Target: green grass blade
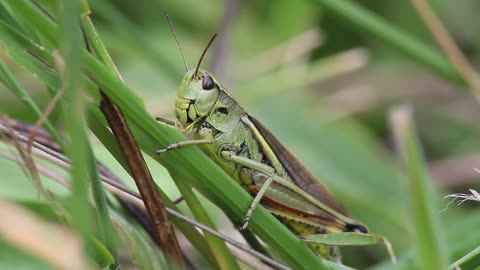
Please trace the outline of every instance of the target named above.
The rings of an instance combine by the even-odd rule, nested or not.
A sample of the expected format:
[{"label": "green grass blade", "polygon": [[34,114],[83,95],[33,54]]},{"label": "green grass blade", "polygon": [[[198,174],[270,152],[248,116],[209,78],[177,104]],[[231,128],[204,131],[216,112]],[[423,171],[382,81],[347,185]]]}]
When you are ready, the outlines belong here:
[{"label": "green grass blade", "polygon": [[348,232],[340,232],[342,233],[322,234],[317,234],[302,238],[306,242],[323,244],[339,246],[358,246],[380,244],[384,244],[393,263],[396,263],[396,257],[393,250],[391,243],[384,237],[379,235],[373,234],[367,234]]},{"label": "green grass blade", "polygon": [[[192,148],[166,154],[159,158],[155,157],[169,170],[177,171],[180,178],[193,184],[206,194],[213,201],[239,219],[243,217],[252,199],[250,195],[244,190],[230,177],[196,148]],[[85,51],[82,51],[85,63],[93,80],[120,106],[131,123],[137,123],[147,140],[139,141],[143,150],[154,157],[154,150],[175,141],[184,140],[184,136],[177,131],[159,124],[152,118],[137,101],[138,97],[97,60]],[[326,269],[319,258],[315,255],[269,213],[264,209],[260,207],[253,216],[250,226],[261,238],[273,247],[290,266],[299,269]],[[139,135],[135,134],[137,140]]]},{"label": "green grass blade", "polygon": [[92,48],[92,50],[99,59],[104,64],[113,72],[120,78],[119,72],[114,63],[113,60],[107,50],[100,38],[91,20],[89,15],[91,11],[87,0],[82,0],[82,4],[81,9],[83,15],[81,17],[81,23],[87,39],[89,44]]},{"label": "green grass blade", "polygon": [[436,72],[440,75],[456,83],[466,85],[464,81],[457,71],[447,58],[443,56],[433,47],[425,44],[406,32],[390,24],[384,19],[372,12],[364,8],[352,1],[346,0],[313,0],[317,3],[334,14],[343,18],[351,24],[352,28],[357,28],[363,32],[361,34],[368,33],[381,40],[393,47],[401,51],[413,59],[422,63],[432,70]]},{"label": "green grass blade", "polygon": [[[41,62],[32,61],[31,56],[26,53],[26,48],[38,48],[27,44],[30,44],[24,37],[5,24],[5,22],[0,20],[0,35],[3,35],[1,40],[7,47],[8,52],[16,62],[23,65],[29,70],[35,74],[52,89],[58,89],[60,86],[60,79],[58,74],[47,71]],[[104,118],[97,106],[90,106],[89,114],[90,122],[92,130],[117,160],[124,166],[126,162],[122,162],[123,157],[120,153],[116,144],[111,144],[114,140],[111,132],[106,129],[106,123]],[[215,264],[214,258],[204,240],[202,235],[199,234],[195,228],[191,225],[175,218],[172,218],[176,225],[198,250],[201,253],[213,264]],[[171,202],[165,194],[161,193],[162,198],[170,208],[178,210],[175,205]],[[139,139],[142,140],[143,133],[136,132]],[[135,123],[132,123],[132,129],[139,130]],[[52,57],[44,52],[46,57]],[[148,136],[145,140],[152,140]],[[86,87],[89,89],[94,87]],[[129,170],[125,167],[126,171]]]},{"label": "green grass blade", "polygon": [[419,269],[434,270],[447,269],[447,259],[445,242],[443,238],[444,234],[442,231],[439,218],[438,207],[435,207],[435,191],[433,187],[423,159],[423,155],[415,127],[408,108],[401,107],[392,112],[392,119],[397,145],[402,157],[405,168],[405,174],[408,181],[409,199],[409,203],[414,241],[416,246],[415,251],[416,263]]},{"label": "green grass blade", "polygon": [[116,269],[118,265],[116,238],[115,230],[111,221],[105,192],[102,183],[100,179],[99,174],[97,167],[97,163],[92,150],[91,147],[86,148],[89,162],[89,174],[91,179],[91,183],[92,195],[96,208],[94,208],[97,222],[98,220],[99,237],[101,241],[112,255],[115,259],[115,263],[109,266],[112,269]]},{"label": "green grass blade", "polygon": [[[223,240],[209,234],[205,234],[205,238],[215,257],[219,267],[219,269],[240,269],[232,254],[228,248]],[[209,217],[207,212],[202,205],[189,186],[179,181],[177,185],[184,199],[195,217],[197,221],[211,228],[216,230],[216,227],[212,221]],[[172,173],[172,177],[179,178],[174,176],[174,173]]]},{"label": "green grass blade", "polygon": [[121,215],[117,213],[113,212],[112,214],[112,218],[115,222],[121,234],[125,235],[125,245],[130,252],[135,255],[136,266],[140,269],[150,270],[161,269],[167,269],[166,261],[159,250],[156,245],[146,239],[144,234],[141,233],[132,223],[127,220]]},{"label": "green grass blade", "polygon": [[[63,100],[66,129],[70,139],[70,143],[65,150],[71,161],[72,167],[72,201],[70,207],[70,212],[75,214],[72,219],[74,227],[83,235],[87,250],[93,252],[92,243],[88,239],[96,227],[91,218],[93,213],[89,207],[89,185],[92,189],[96,206],[95,213],[98,219],[98,227],[99,237],[112,255],[116,258],[116,250],[113,235],[114,230],[109,217],[105,196],[100,181],[93,153],[87,137],[85,110],[85,101],[81,90],[82,82],[80,75],[82,68],[82,59],[77,52],[81,50],[83,41],[78,20],[80,12],[80,4],[76,1],[68,1],[63,3],[61,10],[60,24],[61,34],[61,50],[64,67],[63,80],[62,90],[65,96]],[[119,266],[115,263],[110,266],[113,270]]]},{"label": "green grass blade", "polygon": [[[455,226],[448,228],[447,235],[447,243],[450,243],[448,251],[448,258],[462,258],[465,254],[478,247],[478,243],[480,243],[480,234],[472,234],[480,225],[480,211],[476,211],[469,214],[463,219],[454,221]],[[387,261],[385,261],[376,266],[368,268],[372,270],[407,270],[414,269],[415,262],[414,261],[413,250],[410,250],[399,256],[397,263],[394,265]]]},{"label": "green grass blade", "polygon": [[[85,35],[90,45],[92,50],[99,59],[103,63],[120,79],[122,79],[120,74],[113,61],[111,57],[98,34],[88,14],[92,13],[91,12],[87,1],[85,0],[82,3],[82,14],[85,14],[81,17],[81,21]],[[222,268],[235,269],[239,267],[234,267],[236,263],[232,255],[228,251],[225,244],[223,243],[221,254],[223,256],[217,256],[217,260],[222,266],[221,262],[229,262]],[[207,242],[211,236],[206,236]],[[216,243],[220,242],[215,238]],[[215,250],[213,250],[212,254],[215,254]]]},{"label": "green grass blade", "polygon": [[448,267],[448,270],[455,270],[459,268],[463,270],[472,270],[477,269],[480,264],[480,247],[478,247],[467,254],[453,263]]},{"label": "green grass blade", "polygon": [[[40,118],[43,113],[35,102],[28,93],[20,84],[15,78],[6,65],[4,61],[0,60],[0,81],[21,100],[30,110],[35,115]],[[56,141],[61,145],[63,145],[63,141],[50,122],[47,117],[44,122],[43,125],[49,132]]]},{"label": "green grass blade", "polygon": [[[36,33],[43,35],[42,36],[49,46],[58,47],[60,36],[60,30],[54,24],[50,19],[46,18],[44,14],[29,1],[25,0],[6,0],[5,2],[10,8],[13,12],[12,16],[19,20],[20,20],[31,27],[27,28],[30,30],[35,29],[41,29],[43,30]],[[36,27],[32,27],[32,23]],[[70,5],[68,3],[67,7]]]}]

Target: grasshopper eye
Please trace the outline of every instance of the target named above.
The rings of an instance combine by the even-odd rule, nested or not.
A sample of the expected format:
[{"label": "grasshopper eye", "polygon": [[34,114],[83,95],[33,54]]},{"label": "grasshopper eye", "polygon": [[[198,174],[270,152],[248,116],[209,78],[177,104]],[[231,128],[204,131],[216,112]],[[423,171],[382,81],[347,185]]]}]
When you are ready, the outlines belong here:
[{"label": "grasshopper eye", "polygon": [[210,90],[214,88],[215,86],[215,82],[214,82],[212,77],[208,75],[207,75],[203,78],[202,83],[202,88],[205,90]]}]

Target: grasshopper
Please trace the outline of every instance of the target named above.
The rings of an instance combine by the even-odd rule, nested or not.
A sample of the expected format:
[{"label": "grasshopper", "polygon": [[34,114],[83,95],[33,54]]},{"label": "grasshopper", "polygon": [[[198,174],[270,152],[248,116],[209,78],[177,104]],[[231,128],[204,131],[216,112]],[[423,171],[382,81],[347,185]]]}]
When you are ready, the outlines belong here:
[{"label": "grasshopper", "polygon": [[[190,145],[196,145],[255,198],[247,211],[242,226],[238,229],[245,229],[253,212],[259,203],[269,211],[290,230],[299,237],[338,232],[354,232],[367,233],[366,227],[350,217],[344,208],[328,191],[279,141],[271,131],[255,118],[247,113],[226,89],[207,71],[199,68],[206,52],[215,38],[215,34],[203,52],[195,69],[187,70],[178,89],[175,104],[176,125],[192,140],[172,144],[156,151],[157,155],[173,149]],[[340,258],[338,248],[319,244],[310,244],[311,248],[323,258],[336,261]]]}]

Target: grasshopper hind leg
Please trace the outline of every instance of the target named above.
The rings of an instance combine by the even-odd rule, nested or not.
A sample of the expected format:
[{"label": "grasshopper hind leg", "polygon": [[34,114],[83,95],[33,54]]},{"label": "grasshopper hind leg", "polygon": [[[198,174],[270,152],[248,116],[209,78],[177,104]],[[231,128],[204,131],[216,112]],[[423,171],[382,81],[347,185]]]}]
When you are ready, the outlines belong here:
[{"label": "grasshopper hind leg", "polygon": [[[317,234],[323,234],[326,232],[322,228],[308,224],[298,220],[289,217],[285,215],[277,214],[273,215],[292,232],[299,237],[303,237],[312,235]],[[319,256],[324,259],[338,263],[342,262],[341,261],[341,255],[339,247],[330,245],[315,243],[308,242],[307,245]]]}]

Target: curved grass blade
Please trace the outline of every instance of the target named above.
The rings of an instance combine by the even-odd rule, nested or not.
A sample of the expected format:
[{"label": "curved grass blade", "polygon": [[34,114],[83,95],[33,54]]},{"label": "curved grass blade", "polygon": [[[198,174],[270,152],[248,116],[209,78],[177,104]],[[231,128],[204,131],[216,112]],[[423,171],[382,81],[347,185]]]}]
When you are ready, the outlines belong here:
[{"label": "curved grass blade", "polygon": [[342,233],[324,234],[317,234],[302,238],[302,240],[306,242],[323,244],[339,246],[358,246],[380,244],[384,244],[390,257],[392,262],[396,263],[397,260],[392,246],[390,242],[384,237],[379,235],[373,234],[363,234],[351,232],[340,232]]}]

